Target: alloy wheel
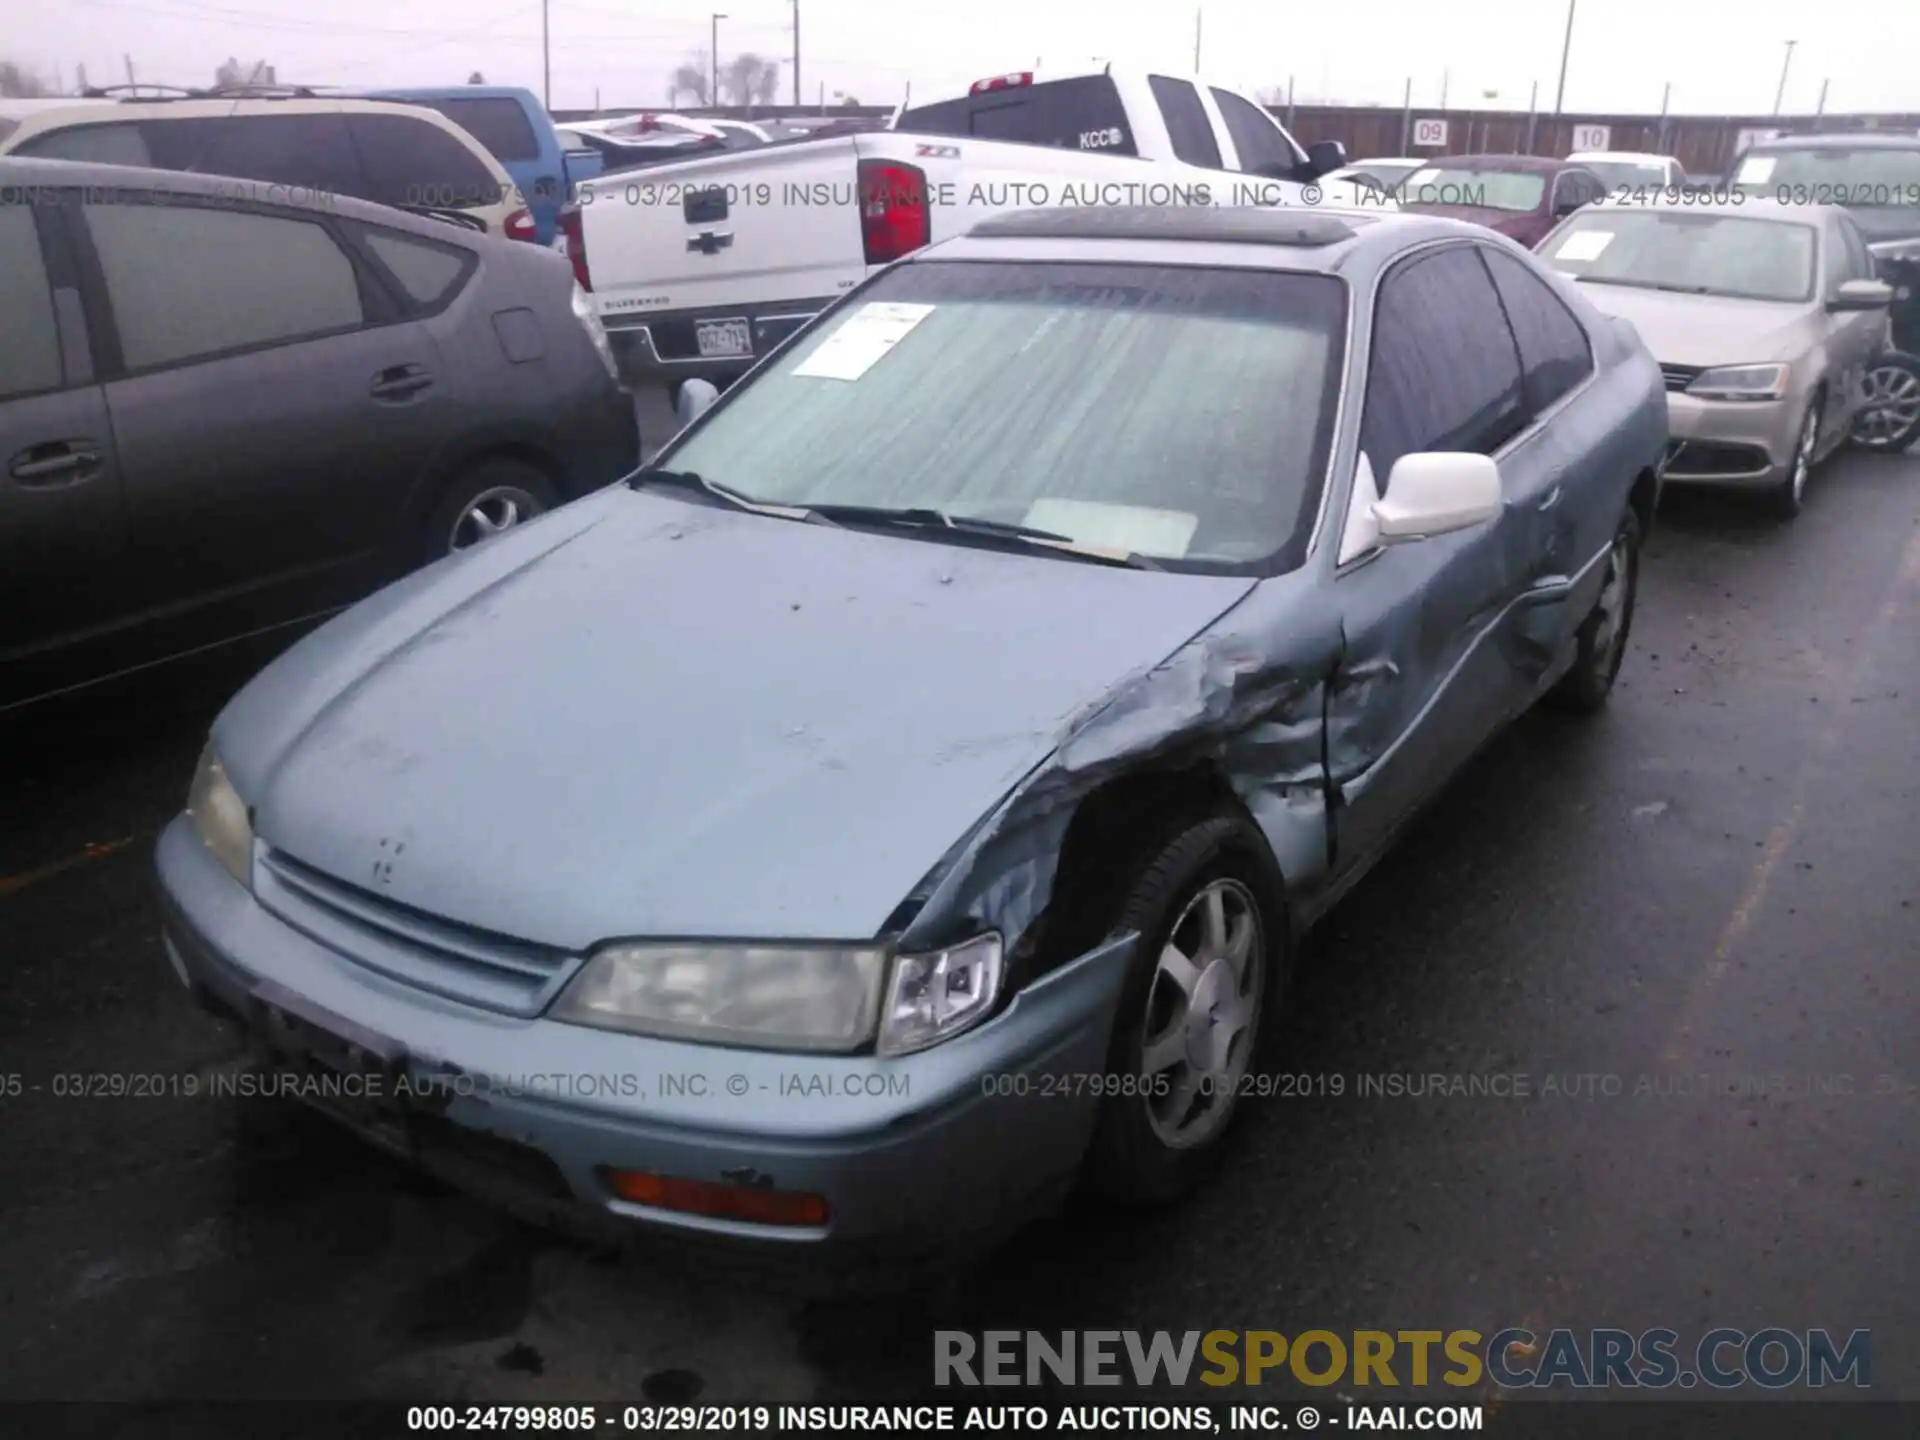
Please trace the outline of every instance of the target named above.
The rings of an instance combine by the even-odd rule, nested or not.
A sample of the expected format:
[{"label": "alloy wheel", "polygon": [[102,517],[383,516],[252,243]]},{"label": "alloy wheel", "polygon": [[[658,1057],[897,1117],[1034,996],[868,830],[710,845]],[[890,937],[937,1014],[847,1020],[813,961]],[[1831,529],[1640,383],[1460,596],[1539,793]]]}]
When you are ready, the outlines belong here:
[{"label": "alloy wheel", "polygon": [[1813,462],[1818,440],[1819,409],[1810,409],[1803,423],[1796,447],[1791,478],[1791,493],[1796,507],[1803,498]]},{"label": "alloy wheel", "polygon": [[1889,448],[1920,423],[1920,376],[1909,365],[1883,360],[1865,373],[1862,385],[1862,409],[1853,426],[1853,438],[1857,444],[1870,448]]},{"label": "alloy wheel", "polygon": [[458,553],[538,516],[544,508],[538,499],[525,490],[510,486],[498,486],[486,490],[475,496],[456,516],[449,538],[448,553]]},{"label": "alloy wheel", "polygon": [[1206,1142],[1224,1126],[1251,1056],[1264,990],[1268,955],[1259,906],[1250,891],[1238,880],[1221,877],[1202,887],[1182,910],[1162,950],[1148,990],[1141,1068],[1150,1088],[1145,1101],[1152,1133],[1167,1147],[1180,1150]]},{"label": "alloy wheel", "polygon": [[1610,550],[1601,592],[1595,608],[1596,623],[1593,634],[1592,654],[1598,675],[1609,680],[1618,669],[1626,637],[1626,619],[1632,596],[1635,558],[1629,536],[1624,530],[1615,537]]}]

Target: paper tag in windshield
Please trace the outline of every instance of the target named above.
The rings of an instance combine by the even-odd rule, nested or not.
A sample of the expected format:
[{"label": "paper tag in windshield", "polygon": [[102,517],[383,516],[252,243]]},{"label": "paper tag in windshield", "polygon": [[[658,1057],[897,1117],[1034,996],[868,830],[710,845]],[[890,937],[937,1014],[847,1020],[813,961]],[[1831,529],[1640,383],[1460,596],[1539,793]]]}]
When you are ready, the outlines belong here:
[{"label": "paper tag in windshield", "polygon": [[1025,517],[1026,525],[1071,537],[1079,545],[1112,553],[1128,553],[1175,558],[1185,555],[1199,521],[1194,514],[1149,508],[1065,499],[1045,498],[1035,501]]},{"label": "paper tag in windshield", "polygon": [[793,373],[798,376],[852,381],[860,378],[934,309],[933,305],[890,302],[868,302],[850,316]]},{"label": "paper tag in windshield", "polygon": [[1582,262],[1597,259],[1614,238],[1613,232],[1590,230],[1581,230],[1567,236],[1552,257],[1556,260]]},{"label": "paper tag in windshield", "polygon": [[1777,162],[1773,157],[1757,156],[1744,160],[1735,178],[1737,184],[1758,184],[1766,182],[1772,174]]}]

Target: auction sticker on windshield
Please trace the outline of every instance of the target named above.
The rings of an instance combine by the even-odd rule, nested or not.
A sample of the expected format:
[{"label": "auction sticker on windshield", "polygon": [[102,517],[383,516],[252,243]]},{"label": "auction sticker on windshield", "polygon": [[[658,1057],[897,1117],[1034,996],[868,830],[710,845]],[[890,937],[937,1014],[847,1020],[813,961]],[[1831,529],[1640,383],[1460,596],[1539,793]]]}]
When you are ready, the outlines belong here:
[{"label": "auction sticker on windshield", "polygon": [[809,358],[793,372],[796,376],[853,381],[860,378],[935,309],[933,305],[896,302],[867,302],[821,343]]},{"label": "auction sticker on windshield", "polygon": [[1599,258],[1614,237],[1612,232],[1585,230],[1568,235],[1553,255],[1555,260],[1589,261]]},{"label": "auction sticker on windshield", "polygon": [[1769,179],[1777,163],[1773,157],[1760,156],[1747,158],[1741,166],[1736,178],[1736,183],[1763,183]]}]

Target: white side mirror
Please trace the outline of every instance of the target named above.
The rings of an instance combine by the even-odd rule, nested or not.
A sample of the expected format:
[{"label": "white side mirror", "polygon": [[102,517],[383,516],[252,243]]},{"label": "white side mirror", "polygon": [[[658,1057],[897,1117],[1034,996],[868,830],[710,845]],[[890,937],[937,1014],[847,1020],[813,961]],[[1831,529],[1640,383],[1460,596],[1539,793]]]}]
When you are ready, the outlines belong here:
[{"label": "white side mirror", "polygon": [[717,401],[719,393],[716,387],[707,380],[695,378],[682,383],[676,402],[676,417],[680,427],[684,428],[698,418]]},{"label": "white side mirror", "polygon": [[1503,512],[1504,498],[1498,466],[1491,457],[1474,453],[1432,452],[1402,456],[1390,471],[1386,497],[1374,506],[1380,540],[1390,544],[1465,530],[1496,518]]}]

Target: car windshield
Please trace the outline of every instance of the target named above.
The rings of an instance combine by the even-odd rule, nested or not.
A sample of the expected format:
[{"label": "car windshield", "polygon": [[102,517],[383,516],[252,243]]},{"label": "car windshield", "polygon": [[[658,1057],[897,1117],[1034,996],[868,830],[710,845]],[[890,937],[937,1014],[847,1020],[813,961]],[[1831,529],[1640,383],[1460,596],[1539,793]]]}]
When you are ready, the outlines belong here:
[{"label": "car windshield", "polygon": [[1546,177],[1530,172],[1428,166],[1415,172],[1404,180],[1400,197],[1403,204],[1420,205],[1468,206],[1521,213],[1537,211],[1545,195]]},{"label": "car windshield", "polygon": [[1788,203],[1814,203],[1874,207],[1920,207],[1920,145],[1869,147],[1824,146],[1787,149],[1745,155],[1736,172],[1733,182],[1745,192],[1774,196]]},{"label": "car windshield", "polygon": [[1769,301],[1806,302],[1814,288],[1815,232],[1811,226],[1792,221],[1685,212],[1608,210],[1575,216],[1542,246],[1541,255],[1552,267],[1583,281]]},{"label": "car windshield", "polygon": [[1151,557],[1165,568],[1232,573],[1290,568],[1301,560],[1320,500],[1344,349],[1345,283],[1327,275],[1138,265],[921,261],[887,273],[732,396],[659,461],[760,503],[801,507],[847,505],[919,510],[1047,531],[1081,546]]},{"label": "car windshield", "polygon": [[1609,189],[1659,187],[1666,185],[1669,173],[1664,165],[1651,161],[1583,161],[1576,162],[1583,168],[1595,174]]}]

